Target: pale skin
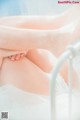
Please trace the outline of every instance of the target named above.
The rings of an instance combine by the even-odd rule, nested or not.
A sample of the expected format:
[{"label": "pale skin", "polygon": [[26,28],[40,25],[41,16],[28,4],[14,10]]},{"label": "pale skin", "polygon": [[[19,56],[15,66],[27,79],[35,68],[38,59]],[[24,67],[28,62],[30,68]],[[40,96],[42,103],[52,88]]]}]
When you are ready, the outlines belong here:
[{"label": "pale skin", "polygon": [[[6,38],[5,42],[4,39],[3,42],[1,41],[0,47],[3,48],[10,49],[10,45],[8,48],[8,44],[6,47],[6,43],[9,43],[11,46],[12,47],[11,50],[14,49],[17,49],[22,50],[24,46],[24,49],[35,48],[46,48],[52,51],[53,53],[52,49],[54,48],[56,49],[54,45],[53,45],[56,40],[58,45],[59,43],[59,46],[62,39],[64,43],[64,37],[66,38],[64,46],[69,43],[73,41],[72,35],[74,38],[73,34],[75,30],[76,26],[79,26],[79,21],[78,19],[80,19],[79,15],[80,13],[80,6],[78,5],[75,6],[77,7],[73,7],[68,10],[62,14],[58,16],[52,17],[53,16],[45,17],[42,16],[38,17],[33,17],[29,16],[29,17],[20,16],[16,17],[2,18],[0,20],[0,24],[3,26],[0,26],[0,34],[1,40]],[[19,40],[22,44],[16,47],[16,43],[19,44]],[[76,17],[77,17],[77,21],[76,23],[76,19],[72,19]],[[13,37],[13,39],[10,39],[10,36]],[[54,29],[55,29],[58,28],[57,30],[52,30]],[[46,43],[49,43],[49,45],[47,44],[46,46]],[[56,28],[54,27],[56,24]],[[6,26],[10,26],[10,28],[8,27]],[[68,39],[70,39],[69,41],[68,43]],[[66,25],[68,24],[70,24],[71,25]],[[16,27],[17,29],[13,28]],[[8,31],[5,33],[3,32]],[[26,29],[24,29],[24,28],[28,28]],[[44,28],[45,30],[45,31],[43,30]],[[78,33],[77,35],[79,37]],[[27,43],[28,45],[28,46],[26,45]],[[64,26],[65,24],[65,27],[62,26]],[[41,31],[40,29],[41,26]],[[31,36],[28,35],[30,34]],[[9,39],[8,37],[9,34]],[[24,38],[24,43],[23,41]],[[46,27],[47,25],[47,29]],[[17,28],[21,28],[19,29]],[[78,30],[76,31],[78,32]],[[67,36],[68,34],[68,38]],[[57,39],[56,37],[57,35]],[[58,37],[59,35],[59,39]],[[72,41],[71,39],[72,37]],[[14,44],[13,42],[14,40]],[[13,47],[12,45],[13,43]],[[51,28],[52,26],[52,29]],[[39,30],[36,30],[37,29]],[[15,37],[15,40],[14,38]],[[39,42],[40,41],[42,42]],[[14,47],[15,45],[15,48]]]},{"label": "pale skin", "polygon": [[[48,95],[49,93],[49,77],[48,75],[52,69],[55,63],[53,63],[53,62],[55,58],[54,57],[49,51],[54,52],[58,56],[64,50],[65,46],[69,44],[70,42],[74,41],[74,39],[70,39],[73,33],[75,29],[75,26],[71,25],[62,27],[55,30],[40,30],[40,28],[39,27],[37,31],[34,25],[34,29],[32,25],[32,29],[29,30],[28,28],[24,29],[24,25],[25,26],[27,27],[24,22],[23,26],[17,22],[16,21],[10,24],[10,27],[2,26],[4,25],[4,21],[3,20],[3,25],[0,26],[0,39],[2,39],[1,43],[0,45],[2,58],[6,58],[3,61],[2,67],[1,70],[1,79],[2,83],[11,83],[18,87],[30,92],[35,92],[35,93]],[[24,50],[27,52],[28,50],[27,57],[27,58],[25,57],[19,61],[14,61],[16,62],[11,61],[7,58],[4,57],[10,56],[11,53],[12,55],[14,51],[19,51]],[[56,49],[55,43],[57,43],[57,48],[58,46],[60,48],[57,53],[56,53]],[[60,40],[62,40],[64,44],[64,46],[62,47],[60,47]],[[50,51],[42,50],[40,50],[43,48],[48,50]],[[49,60],[49,58],[51,55],[52,61]],[[8,68],[8,72],[6,74],[6,72]],[[11,25],[14,26],[14,28],[12,27],[11,26]],[[71,31],[70,30],[69,32],[70,28],[72,28]],[[33,49],[29,51],[28,51],[29,49]],[[53,22],[54,24],[54,20],[53,18]],[[9,58],[12,59],[13,57]],[[17,28],[15,28],[16,25]],[[79,37],[79,35],[76,36]],[[38,49],[38,50],[35,49],[39,48]],[[7,51],[7,52],[5,51],[6,49]],[[18,45],[15,44],[17,43]],[[20,53],[19,55],[21,56]],[[27,72],[22,72],[25,71]],[[69,38],[69,42],[68,40]],[[46,58],[47,56],[47,60]],[[9,71],[9,75],[8,73]],[[34,81],[33,79],[34,77]],[[6,19],[5,20],[6,22]],[[7,26],[7,23],[6,24]],[[64,39],[65,38],[67,39]],[[39,42],[40,41],[42,42]],[[39,59],[36,59],[37,58]],[[10,74],[11,73],[13,74]]]},{"label": "pale skin", "polygon": [[67,24],[70,24],[73,20],[74,22],[76,17],[78,21],[78,18],[80,18],[80,11],[79,13],[80,9],[80,5],[75,5],[75,6],[70,8],[59,15],[53,16],[16,16],[8,17],[4,17],[0,19],[0,24],[2,25],[11,26],[15,27],[14,26],[21,28],[25,28],[36,29],[56,29],[61,27]]}]

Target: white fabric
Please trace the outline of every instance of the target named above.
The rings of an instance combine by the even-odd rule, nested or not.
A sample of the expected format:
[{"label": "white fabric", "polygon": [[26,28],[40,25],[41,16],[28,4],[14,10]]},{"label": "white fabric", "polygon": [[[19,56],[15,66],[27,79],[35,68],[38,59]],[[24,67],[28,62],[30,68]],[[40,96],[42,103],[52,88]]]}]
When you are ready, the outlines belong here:
[{"label": "white fabric", "polygon": [[[26,92],[23,91],[10,85],[7,85],[0,88],[0,111],[8,111],[9,113],[10,120],[50,120],[50,97],[48,96],[44,96],[30,93]],[[56,93],[59,94],[60,94],[66,90],[66,85],[63,80],[59,75],[57,79],[56,89]]]},{"label": "white fabric", "polygon": [[[39,95],[26,92],[23,91],[12,86],[8,85],[5,86],[0,88],[0,110],[1,112],[6,111],[7,111],[9,112],[9,116],[10,120],[51,120],[50,117],[50,100],[49,96],[41,96]],[[58,120],[69,120],[68,117],[68,95],[66,94],[62,94],[58,95],[56,99],[57,101],[57,114]],[[79,116],[80,111],[79,104],[79,98],[78,96],[78,101],[75,96],[74,94],[73,97],[73,111],[72,116],[73,114],[73,119],[71,120],[79,120],[80,118],[80,114]],[[78,106],[77,108],[77,104],[78,102]]]},{"label": "white fabric", "polygon": [[[31,93],[25,92],[21,90],[10,85],[5,85],[7,86],[0,87],[0,112],[4,112],[7,111],[9,112],[9,116],[10,120],[51,120],[50,117],[50,97],[48,96],[44,96]],[[56,85],[57,89],[56,88],[57,96],[57,112],[58,120],[68,120],[68,112],[67,114],[68,110],[68,103],[67,88],[66,84],[64,82],[60,76],[59,76],[57,80],[57,87]],[[74,119],[72,120],[78,120],[80,119],[79,115],[75,115],[78,114],[79,110],[78,108],[78,112],[73,111],[73,113],[75,113],[73,117]],[[72,102],[77,103],[79,102],[75,102],[75,99],[72,100],[74,101]],[[77,107],[76,104],[74,107]],[[73,109],[77,111],[77,109]]]}]

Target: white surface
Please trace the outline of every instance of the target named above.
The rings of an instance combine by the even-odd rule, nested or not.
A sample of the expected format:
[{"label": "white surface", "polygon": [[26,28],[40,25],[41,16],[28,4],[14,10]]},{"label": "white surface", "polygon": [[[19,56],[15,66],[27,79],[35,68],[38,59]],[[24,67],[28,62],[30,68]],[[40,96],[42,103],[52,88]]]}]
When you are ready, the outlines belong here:
[{"label": "white surface", "polygon": [[[50,120],[50,98],[47,96],[41,96],[36,94],[32,94],[27,92],[25,92],[10,85],[7,85],[0,88],[0,111],[3,112],[7,111],[9,112],[9,116],[10,120]],[[68,120],[68,96],[65,92],[65,94],[61,94],[57,95],[56,102],[57,100],[57,113],[58,119],[56,120]],[[80,120],[80,114],[79,116],[80,111],[79,107],[79,96],[77,97],[75,95],[73,95],[73,111],[72,116],[73,114],[73,119],[71,120]],[[78,107],[77,105],[78,102]],[[77,100],[76,98],[77,98],[78,98]]]}]

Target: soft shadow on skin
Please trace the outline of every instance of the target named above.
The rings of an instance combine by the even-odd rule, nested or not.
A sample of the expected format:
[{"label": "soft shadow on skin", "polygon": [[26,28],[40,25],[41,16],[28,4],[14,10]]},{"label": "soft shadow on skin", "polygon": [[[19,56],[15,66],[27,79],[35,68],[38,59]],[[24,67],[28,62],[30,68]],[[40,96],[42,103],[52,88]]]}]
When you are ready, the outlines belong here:
[{"label": "soft shadow on skin", "polygon": [[48,73],[43,72],[43,71],[30,61],[26,58],[23,59],[19,61],[14,62],[8,59],[5,59],[3,62],[3,64],[1,70],[1,83],[4,84],[10,83],[26,91],[33,92],[40,94],[49,94],[49,78]]}]

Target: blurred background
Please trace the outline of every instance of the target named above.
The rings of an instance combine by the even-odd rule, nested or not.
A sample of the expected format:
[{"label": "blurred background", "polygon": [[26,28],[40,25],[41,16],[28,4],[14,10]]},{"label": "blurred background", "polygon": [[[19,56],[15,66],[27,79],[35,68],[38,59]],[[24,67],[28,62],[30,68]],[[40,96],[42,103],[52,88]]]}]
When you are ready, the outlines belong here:
[{"label": "blurred background", "polygon": [[5,16],[20,15],[54,15],[62,12],[71,6],[73,5],[65,4],[58,4],[58,0],[0,0],[0,17]]}]

